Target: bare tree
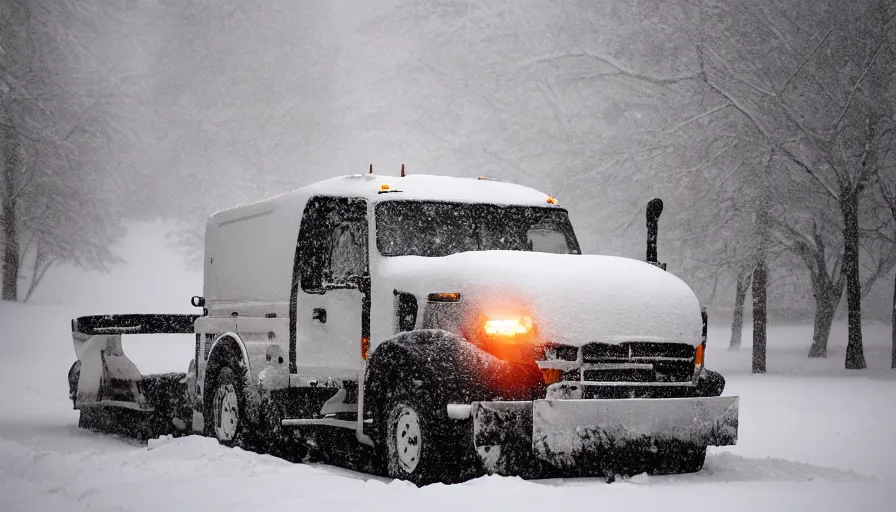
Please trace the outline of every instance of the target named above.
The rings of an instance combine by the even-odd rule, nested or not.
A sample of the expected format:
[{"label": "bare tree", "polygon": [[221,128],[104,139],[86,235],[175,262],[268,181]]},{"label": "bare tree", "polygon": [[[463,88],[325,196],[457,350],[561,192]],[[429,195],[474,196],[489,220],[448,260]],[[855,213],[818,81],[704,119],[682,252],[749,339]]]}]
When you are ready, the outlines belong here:
[{"label": "bare tree", "polygon": [[2,189],[0,189],[0,203],[2,203],[2,215],[0,219],[3,229],[3,278],[2,300],[11,301],[17,300],[17,290],[19,263],[19,256],[17,210],[18,197],[20,192],[16,178],[20,172],[21,152],[18,134],[14,128],[8,122],[0,126],[0,155],[2,166],[0,173],[2,180]]},{"label": "bare tree", "polygon": [[[892,2],[874,0],[857,5],[845,13],[828,5],[796,5],[803,9],[801,19],[797,22],[773,5],[720,4],[707,6],[707,17],[715,21],[738,20],[737,24],[721,23],[713,44],[708,37],[706,47],[706,83],[725,105],[741,114],[752,126],[755,134],[812,179],[813,185],[828,195],[838,205],[843,222],[843,262],[849,310],[849,339],[845,367],[864,368],[861,329],[861,285],[859,279],[859,199],[870,176],[869,158],[877,150],[874,124],[868,117],[875,107],[874,77],[889,70],[890,64],[882,60],[884,49],[888,47],[892,21]],[[813,40],[801,40],[791,27],[777,27],[775,19],[787,24],[802,23],[809,30],[802,33],[816,34]],[[733,40],[740,44],[740,50],[732,45]],[[743,44],[751,39],[757,44]]]},{"label": "bare tree", "polygon": [[[67,5],[37,0],[22,0],[0,4],[0,17],[10,21],[0,25],[0,116],[2,147],[0,168],[3,238],[3,300],[29,299],[51,266],[63,262],[69,262],[86,268],[103,270],[118,260],[110,247],[122,233],[115,198],[125,182],[119,157],[132,145],[119,121],[121,91],[115,80],[94,68],[90,60],[97,28],[94,23],[103,3],[89,2]],[[24,298],[19,288],[23,281],[26,285]]]}]

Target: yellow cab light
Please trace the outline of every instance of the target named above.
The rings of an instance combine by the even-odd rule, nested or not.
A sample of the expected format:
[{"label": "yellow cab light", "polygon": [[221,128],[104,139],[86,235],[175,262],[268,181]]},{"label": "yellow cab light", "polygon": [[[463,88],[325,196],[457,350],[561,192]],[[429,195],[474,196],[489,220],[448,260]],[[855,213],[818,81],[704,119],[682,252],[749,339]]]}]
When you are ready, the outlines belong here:
[{"label": "yellow cab light", "polygon": [[489,319],[485,321],[484,327],[485,333],[489,335],[512,336],[526,334],[533,328],[533,322],[531,318],[526,316],[512,319]]},{"label": "yellow cab light", "polygon": [[388,184],[384,183],[380,185],[380,191],[387,191],[391,190],[391,186]]},{"label": "yellow cab light", "polygon": [[361,354],[362,360],[367,360],[369,353],[370,342],[369,338],[365,336],[361,338]]},{"label": "yellow cab light", "polygon": [[546,199],[546,203],[554,205],[556,205],[558,204],[558,200],[555,198],[551,196],[548,196]]},{"label": "yellow cab light", "polygon": [[700,344],[702,345],[698,345],[695,351],[695,367],[702,367],[704,363],[704,356],[705,344]]},{"label": "yellow cab light", "polygon": [[430,293],[426,299],[430,302],[449,302],[454,303],[459,302],[460,298],[460,293]]}]

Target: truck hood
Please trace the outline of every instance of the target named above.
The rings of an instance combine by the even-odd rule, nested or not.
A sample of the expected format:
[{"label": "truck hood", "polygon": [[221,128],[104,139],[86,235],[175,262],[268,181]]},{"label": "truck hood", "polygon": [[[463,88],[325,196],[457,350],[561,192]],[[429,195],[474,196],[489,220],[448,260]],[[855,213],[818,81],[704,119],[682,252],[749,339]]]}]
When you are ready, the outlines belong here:
[{"label": "truck hood", "polygon": [[461,305],[468,314],[497,318],[525,314],[534,319],[541,340],[578,346],[591,342],[617,343],[628,341],[682,342],[697,345],[701,341],[702,321],[698,299],[688,285],[679,278],[650,264],[629,258],[599,255],[572,255],[514,251],[482,251],[460,253],[444,257],[405,256],[385,258],[381,267],[383,284],[398,291],[412,293],[417,297],[422,315],[428,293],[457,292],[461,294]]}]

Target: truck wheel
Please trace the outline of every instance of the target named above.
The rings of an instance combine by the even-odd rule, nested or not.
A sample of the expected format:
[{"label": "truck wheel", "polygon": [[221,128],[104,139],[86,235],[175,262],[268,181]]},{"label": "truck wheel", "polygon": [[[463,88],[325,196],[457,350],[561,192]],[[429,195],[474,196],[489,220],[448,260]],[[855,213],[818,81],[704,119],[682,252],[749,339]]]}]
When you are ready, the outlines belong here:
[{"label": "truck wheel", "polygon": [[457,472],[451,466],[457,462],[451,455],[457,447],[456,443],[447,442],[446,424],[440,425],[435,412],[422,401],[404,394],[394,398],[387,410],[385,448],[386,469],[389,477],[409,481],[417,485],[422,485],[446,479],[451,480],[452,474]]},{"label": "truck wheel", "polygon": [[241,386],[234,371],[229,366],[223,366],[217,376],[212,394],[210,433],[223,445],[231,447],[239,445],[243,442],[243,432],[245,425],[244,406],[245,402]]}]

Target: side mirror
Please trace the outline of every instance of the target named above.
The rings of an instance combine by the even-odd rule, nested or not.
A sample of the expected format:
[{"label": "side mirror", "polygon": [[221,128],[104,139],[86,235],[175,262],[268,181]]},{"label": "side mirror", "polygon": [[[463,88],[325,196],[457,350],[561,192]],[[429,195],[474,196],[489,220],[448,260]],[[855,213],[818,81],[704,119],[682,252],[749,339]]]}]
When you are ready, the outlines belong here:
[{"label": "side mirror", "polygon": [[204,307],[205,305],[205,301],[204,297],[200,296],[193,296],[191,300],[191,302],[192,306],[197,307]]}]

